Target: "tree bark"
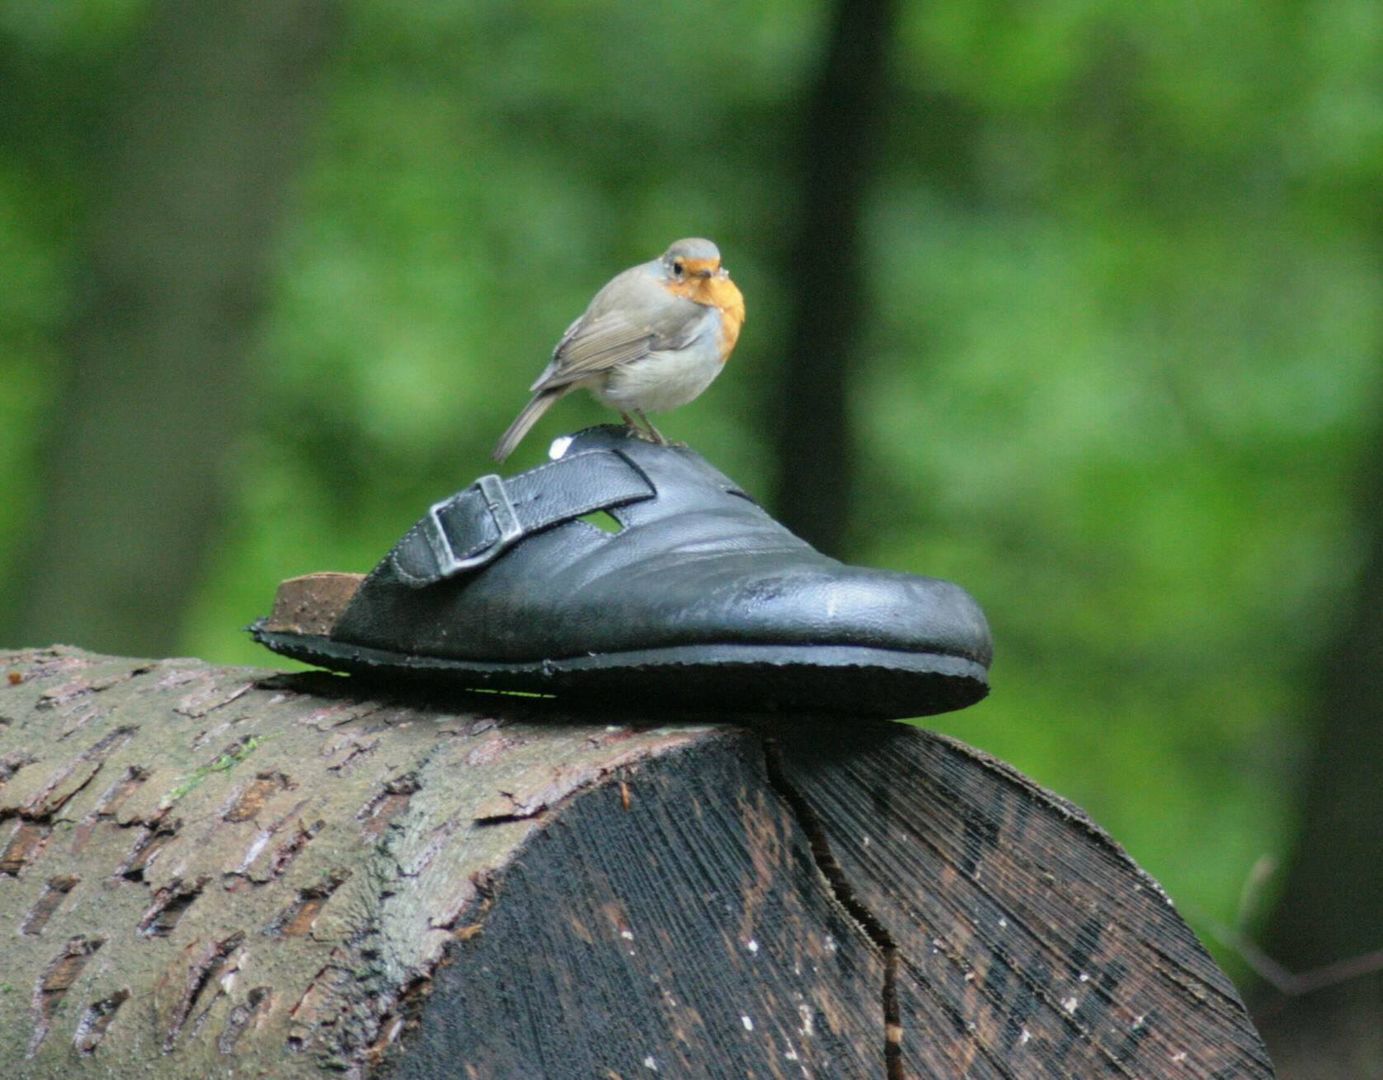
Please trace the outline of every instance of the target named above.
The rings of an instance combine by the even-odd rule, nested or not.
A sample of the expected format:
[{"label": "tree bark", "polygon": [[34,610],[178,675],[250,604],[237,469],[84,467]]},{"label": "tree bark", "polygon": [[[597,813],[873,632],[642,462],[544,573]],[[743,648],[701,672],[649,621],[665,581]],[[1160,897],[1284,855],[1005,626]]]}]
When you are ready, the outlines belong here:
[{"label": "tree bark", "polygon": [[247,353],[263,302],[267,259],[290,179],[302,155],[309,105],[332,26],[336,0],[165,2],[153,6],[144,48],[131,62],[128,86],[110,105],[110,143],[94,155],[88,255],[71,320],[69,371],[52,411],[36,534],[7,591],[14,605],[5,615],[8,640],[78,640],[98,648],[161,653],[173,648],[187,597],[199,581],[222,506],[223,477],[249,395]]},{"label": "tree bark", "polygon": [[308,1076],[341,1071],[360,1077],[730,1075],[1053,1077],[1102,1075],[1267,1076],[1272,1072],[1240,1001],[1155,884],[1082,813],[1001,764],[952,740],[902,725],[794,717],[742,726],[640,712],[573,715],[555,703],[494,695],[421,698],[352,679],[211,667],[193,660],[134,661],[54,648],[0,656],[0,919],[9,935],[0,976],[0,1051],[10,1076]]},{"label": "tree bark", "polygon": [[849,372],[856,359],[868,285],[863,263],[862,214],[868,184],[876,162],[888,97],[888,55],[896,20],[895,0],[840,0],[834,8],[823,64],[804,118],[798,173],[802,178],[797,229],[784,279],[794,283],[793,310],[781,372],[777,432],[776,514],[790,529],[829,555],[843,556],[847,544],[855,453],[849,413]]}]

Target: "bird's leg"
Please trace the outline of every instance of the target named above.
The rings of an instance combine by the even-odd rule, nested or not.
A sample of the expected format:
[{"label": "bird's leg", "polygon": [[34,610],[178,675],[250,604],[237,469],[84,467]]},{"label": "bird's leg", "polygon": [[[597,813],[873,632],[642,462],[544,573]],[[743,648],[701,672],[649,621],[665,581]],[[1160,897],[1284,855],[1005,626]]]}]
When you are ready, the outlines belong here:
[{"label": "bird's leg", "polygon": [[661,446],[665,446],[670,445],[668,441],[647,418],[647,416],[640,410],[636,409],[632,412],[643,422],[652,441]]},{"label": "bird's leg", "polygon": [[626,412],[620,410],[620,415],[626,427],[632,431],[637,433],[642,434],[632,417]]}]

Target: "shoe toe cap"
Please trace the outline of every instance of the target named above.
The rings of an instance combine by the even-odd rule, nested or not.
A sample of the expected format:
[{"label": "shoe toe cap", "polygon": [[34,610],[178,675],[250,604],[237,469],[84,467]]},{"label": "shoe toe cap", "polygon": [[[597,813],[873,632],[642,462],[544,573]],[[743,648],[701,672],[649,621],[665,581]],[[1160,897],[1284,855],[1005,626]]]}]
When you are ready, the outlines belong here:
[{"label": "shoe toe cap", "polygon": [[711,623],[738,627],[738,637],[752,641],[828,645],[855,645],[912,652],[938,653],[970,659],[987,666],[993,655],[988,622],[976,601],[962,587],[946,581],[909,574],[835,565],[810,572],[742,578],[731,588],[703,598],[701,615]]}]

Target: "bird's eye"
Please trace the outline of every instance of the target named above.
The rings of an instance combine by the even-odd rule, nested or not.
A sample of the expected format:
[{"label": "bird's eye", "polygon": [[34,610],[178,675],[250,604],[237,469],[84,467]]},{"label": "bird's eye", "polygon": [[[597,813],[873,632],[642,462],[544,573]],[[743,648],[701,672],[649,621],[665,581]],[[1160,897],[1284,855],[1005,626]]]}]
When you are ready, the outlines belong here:
[{"label": "bird's eye", "polygon": [[672,265],[672,269],[674,276],[680,277],[683,275],[685,267],[681,259],[673,261]]}]

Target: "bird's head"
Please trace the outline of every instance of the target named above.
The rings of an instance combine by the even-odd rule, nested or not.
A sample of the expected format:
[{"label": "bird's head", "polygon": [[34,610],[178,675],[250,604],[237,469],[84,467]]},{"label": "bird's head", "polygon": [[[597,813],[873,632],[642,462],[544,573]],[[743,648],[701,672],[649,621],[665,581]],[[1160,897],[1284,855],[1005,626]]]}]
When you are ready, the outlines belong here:
[{"label": "bird's head", "polygon": [[722,267],[720,251],[713,242],[700,238],[688,238],[674,242],[660,258],[665,273],[673,282],[682,282],[696,279],[727,278],[729,273]]}]

